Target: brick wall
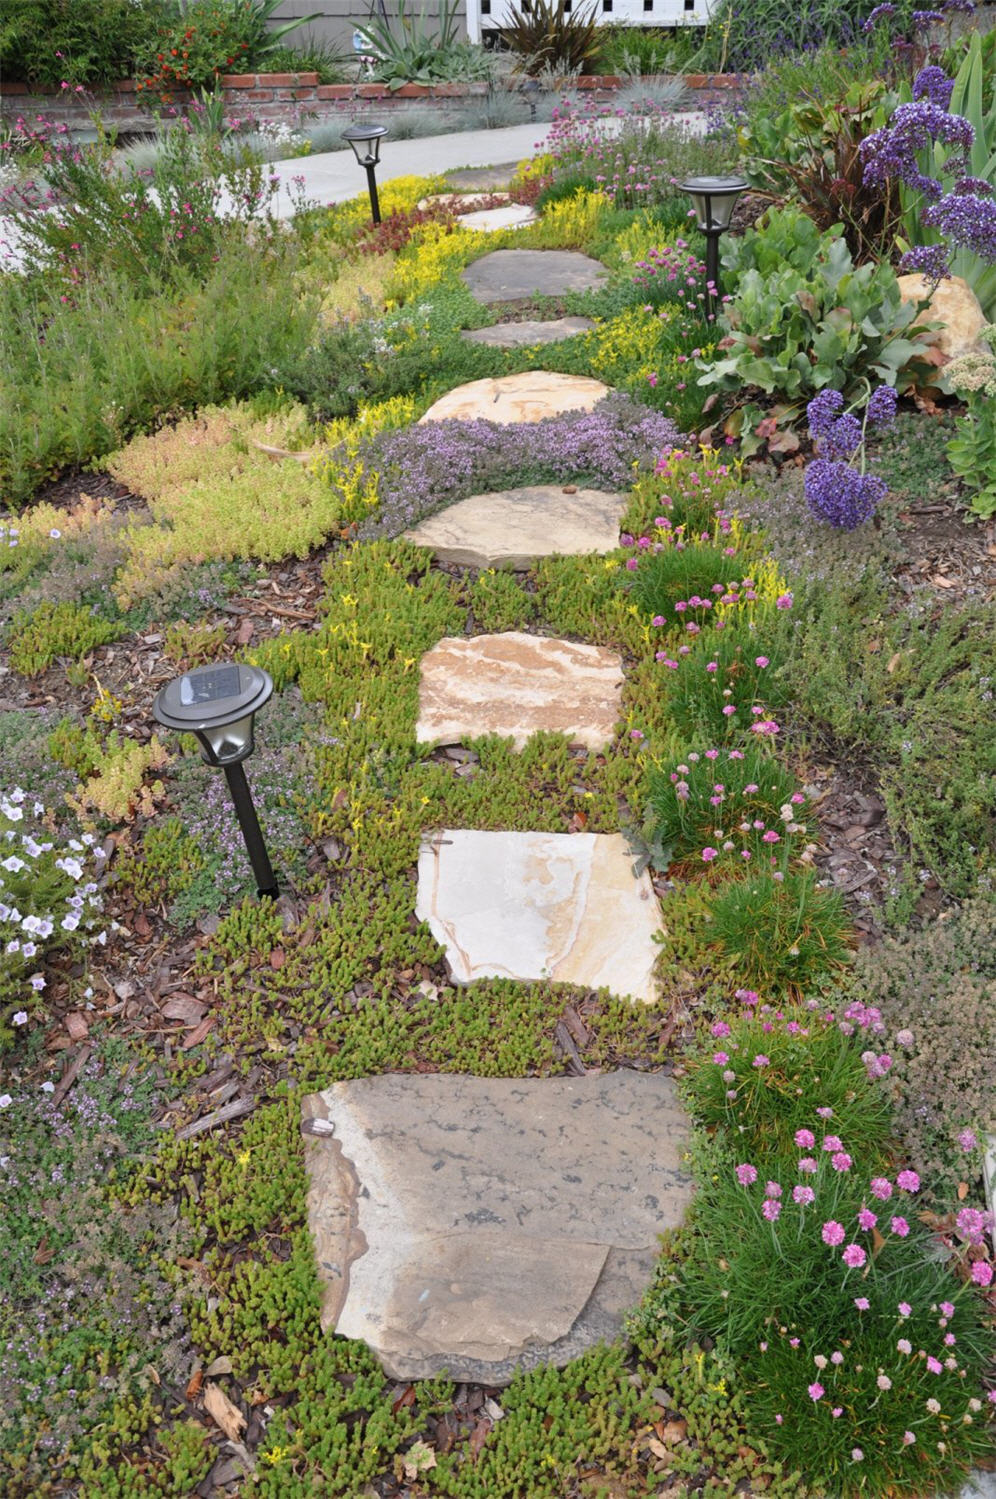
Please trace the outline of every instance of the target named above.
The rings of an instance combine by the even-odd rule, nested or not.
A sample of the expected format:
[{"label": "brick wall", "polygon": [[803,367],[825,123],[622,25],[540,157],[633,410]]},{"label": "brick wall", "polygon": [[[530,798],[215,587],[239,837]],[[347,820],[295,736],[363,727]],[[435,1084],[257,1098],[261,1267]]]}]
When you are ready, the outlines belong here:
[{"label": "brick wall", "polygon": [[[407,84],[394,92],[379,84],[365,83],[320,86],[316,73],[284,74],[234,74],[221,78],[228,116],[243,117],[250,114],[262,120],[307,123],[342,117],[344,121],[374,116],[387,118],[414,105],[440,108],[440,113],[457,113],[462,105],[474,105],[488,91],[485,83],[424,85]],[[20,115],[30,122],[37,116],[85,129],[94,110],[121,131],[142,132],[152,129],[152,116],[132,81],[125,81],[96,97],[59,89],[36,95],[17,82],[0,85],[0,117],[11,123]],[[686,80],[698,106],[736,87],[738,79],[693,74]],[[610,102],[621,80],[612,76],[577,79],[575,86],[596,103]],[[172,107],[179,112],[190,103],[190,95],[178,90],[172,97]]]}]

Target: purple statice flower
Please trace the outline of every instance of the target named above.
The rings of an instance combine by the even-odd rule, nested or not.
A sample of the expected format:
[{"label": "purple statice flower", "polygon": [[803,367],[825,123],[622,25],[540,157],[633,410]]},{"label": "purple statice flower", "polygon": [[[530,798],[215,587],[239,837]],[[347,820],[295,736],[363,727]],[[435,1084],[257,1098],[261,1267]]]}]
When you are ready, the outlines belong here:
[{"label": "purple statice flower", "polygon": [[959,13],[967,15],[974,14],[977,7],[973,0],[944,0],[943,9],[947,17],[954,13]]},{"label": "purple statice flower", "polygon": [[943,12],[932,10],[912,11],[912,27],[914,31],[925,30],[944,21],[945,17]]},{"label": "purple statice flower", "polygon": [[867,421],[873,426],[886,427],[891,425],[896,415],[898,403],[898,394],[892,386],[882,385],[872,392],[867,403],[866,410]]},{"label": "purple statice flower", "polygon": [[942,279],[950,278],[951,273],[947,249],[944,245],[917,246],[904,253],[899,263],[900,274],[920,273],[930,285],[932,291]]},{"label": "purple statice flower", "polygon": [[819,439],[820,456],[833,460],[847,460],[857,452],[862,443],[863,435],[861,423],[853,413],[846,413],[833,422],[828,429]]},{"label": "purple statice flower", "polygon": [[948,109],[955,81],[949,77],[940,66],[932,64],[922,68],[916,75],[913,82],[913,97],[915,101],[926,100],[944,110]]},{"label": "purple statice flower", "polygon": [[985,198],[994,196],[994,187],[990,182],[982,178],[971,176],[964,176],[957,181],[953,190],[954,195],[963,196],[970,194]]},{"label": "purple statice flower", "polygon": [[861,144],[859,150],[864,165],[863,182],[870,186],[882,186],[895,177],[933,200],[941,198],[943,189],[939,181],[924,174],[919,167],[917,155],[934,141],[958,148],[957,154],[947,160],[947,171],[964,166],[965,154],[974,142],[975,131],[968,120],[924,99],[897,107],[888,125],[870,134]]},{"label": "purple statice flower", "polygon": [[972,251],[988,262],[996,262],[996,201],[971,193],[962,194],[952,193],[930,206],[923,214],[924,222],[944,233],[951,242]]},{"label": "purple statice flower", "polygon": [[885,3],[875,6],[860,29],[865,33],[871,33],[878,21],[894,16],[896,12],[896,5],[889,3]]},{"label": "purple statice flower", "polygon": [[815,441],[823,440],[829,434],[844,405],[843,395],[839,391],[827,388],[823,390],[808,403],[807,410],[810,436]]},{"label": "purple statice flower", "polygon": [[806,468],[804,487],[808,506],[816,517],[835,527],[852,530],[871,518],[887,491],[887,484],[878,476],[859,473],[848,464],[824,459],[815,459]]}]

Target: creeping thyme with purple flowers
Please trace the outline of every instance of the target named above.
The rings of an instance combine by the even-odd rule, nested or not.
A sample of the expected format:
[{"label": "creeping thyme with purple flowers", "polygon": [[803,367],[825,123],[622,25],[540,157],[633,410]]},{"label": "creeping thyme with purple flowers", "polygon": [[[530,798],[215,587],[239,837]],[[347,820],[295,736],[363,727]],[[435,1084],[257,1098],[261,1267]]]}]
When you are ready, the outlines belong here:
[{"label": "creeping thyme with purple flowers", "polygon": [[892,387],[884,385],[869,394],[863,420],[859,420],[853,408],[843,411],[843,395],[835,390],[824,390],[807,405],[810,437],[817,445],[819,455],[807,467],[804,481],[807,502],[813,514],[831,526],[852,530],[871,518],[887,492],[887,485],[880,477],[866,472],[866,436],[869,427],[886,428],[894,420],[898,397]]}]

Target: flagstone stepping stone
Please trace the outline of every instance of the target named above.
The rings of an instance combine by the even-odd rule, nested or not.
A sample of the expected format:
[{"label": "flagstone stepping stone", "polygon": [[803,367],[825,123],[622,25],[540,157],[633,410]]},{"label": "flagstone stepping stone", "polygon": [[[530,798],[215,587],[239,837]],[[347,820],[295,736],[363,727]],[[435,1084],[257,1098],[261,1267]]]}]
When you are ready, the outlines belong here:
[{"label": "flagstone stepping stone", "polygon": [[546,978],[592,988],[606,987],[615,994],[651,1002],[657,998],[653,969],[659,949],[653,938],[660,928],[660,911],[648,872],[634,877],[632,856],[622,835],[494,831],[446,830],[427,838],[419,854],[416,916],[426,922],[442,947],[453,979],[461,984],[492,976],[531,981]]},{"label": "flagstone stepping stone", "polygon": [[620,521],[627,502],[624,495],[596,490],[540,485],[471,496],[423,520],[404,535],[415,543],[431,549],[439,562],[472,567],[505,566],[518,569],[527,569],[536,558],[551,555],[608,554],[619,546]]},{"label": "flagstone stepping stone", "polygon": [[537,221],[538,216],[532,208],[527,205],[517,204],[470,211],[457,216],[457,223],[466,229],[487,232],[525,227]]},{"label": "flagstone stepping stone", "polygon": [[321,1319],[324,1330],[366,1341],[392,1379],[414,1381],[447,1371],[454,1380],[505,1385],[517,1369],[564,1364],[596,1343],[618,1336],[625,1311],[637,1303],[652,1278],[661,1231],[680,1223],[692,1191],[683,1160],[689,1124],[669,1076],[618,1071],[600,1075],[540,1080],[493,1079],[456,1075],[384,1075],[343,1082],[303,1099],[303,1135],[309,1181],[308,1210],[322,1290]]},{"label": "flagstone stepping stone", "polygon": [[526,346],[556,342],[593,329],[595,325],[592,320],[582,317],[565,317],[553,320],[526,320],[464,331],[462,337],[468,341],[500,347]]},{"label": "flagstone stepping stone", "polygon": [[447,192],[435,193],[422,198],[416,204],[417,210],[424,211],[434,205],[450,206],[456,208],[466,207],[469,209],[472,205],[481,203],[484,198],[499,199],[504,203],[510,201],[508,191],[464,192]]},{"label": "flagstone stepping stone", "polygon": [[461,274],[465,284],[478,301],[488,304],[515,301],[540,295],[560,297],[569,292],[598,289],[608,275],[606,267],[594,259],[576,251],[550,250],[499,250],[484,256],[465,268]]},{"label": "flagstone stepping stone", "polygon": [[597,752],[611,742],[621,713],[622,659],[616,652],[600,647],[516,632],[472,637],[445,638],[422,657],[417,742],[455,745],[463,738],[494,734],[513,740],[520,751],[533,733],[544,731],[567,734],[572,742]]},{"label": "flagstone stepping stone", "polygon": [[459,386],[436,401],[419,420],[423,422],[448,419],[484,419],[503,425],[539,421],[570,411],[591,411],[609,392],[608,387],[593,378],[539,370],[534,370],[503,377],[478,380]]}]

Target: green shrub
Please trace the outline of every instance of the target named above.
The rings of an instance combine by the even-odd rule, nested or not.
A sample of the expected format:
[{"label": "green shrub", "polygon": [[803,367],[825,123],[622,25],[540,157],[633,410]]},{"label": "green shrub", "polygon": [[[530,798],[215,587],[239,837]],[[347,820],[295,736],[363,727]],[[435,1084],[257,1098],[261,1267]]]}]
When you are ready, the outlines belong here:
[{"label": "green shrub", "polygon": [[725,290],[732,299],[719,319],[725,331],[722,357],[700,361],[699,385],[733,393],[748,385],[788,403],[798,415],[810,397],[823,388],[840,389],[848,400],[864,391],[864,381],[878,380],[903,388],[926,353],[916,307],[903,300],[894,271],[885,263],[855,266],[839,226],[820,233],[799,209],[769,210],[761,227],[729,242],[723,261]]},{"label": "green shrub", "polygon": [[120,624],[97,615],[92,609],[64,602],[58,604],[42,603],[32,612],[15,614],[6,640],[11,666],[15,670],[28,677],[40,675],[60,656],[78,660],[98,646],[118,638],[123,632]]},{"label": "green shrub", "polygon": [[143,49],[150,31],[171,10],[167,0],[144,0],[137,5],[131,0],[15,0],[0,17],[0,66],[6,78],[21,80],[33,86],[57,87],[64,81],[73,85],[98,86],[132,76],[136,58]]}]

